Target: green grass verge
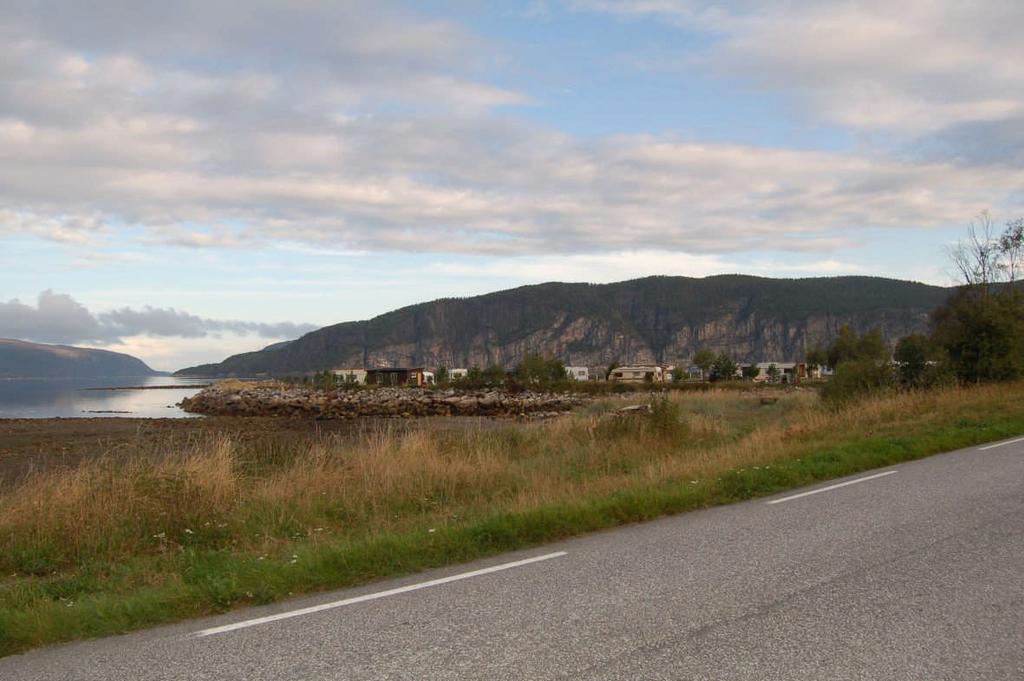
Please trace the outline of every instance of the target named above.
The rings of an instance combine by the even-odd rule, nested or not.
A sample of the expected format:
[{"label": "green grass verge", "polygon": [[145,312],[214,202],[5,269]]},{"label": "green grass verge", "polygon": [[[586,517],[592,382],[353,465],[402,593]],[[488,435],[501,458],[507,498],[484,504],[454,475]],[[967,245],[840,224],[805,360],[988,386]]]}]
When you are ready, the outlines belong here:
[{"label": "green grass verge", "polygon": [[1024,415],[1005,410],[982,418],[964,418],[940,424],[897,420],[866,436],[846,435],[844,440],[829,442],[831,435],[793,444],[792,457],[765,465],[728,471],[711,480],[668,480],[652,486],[636,487],[603,496],[550,505],[523,512],[508,512],[437,529],[382,535],[358,541],[299,545],[289,560],[194,548],[158,559],[164,563],[155,567],[152,556],[120,567],[125,574],[152,572],[168,575],[161,583],[110,592],[99,589],[87,564],[74,577],[36,584],[16,583],[8,586],[0,613],[0,655],[9,655],[37,646],[76,639],[103,636],[182,619],[221,612],[244,605],[271,602],[299,593],[364,584],[373,580],[476,559],[633,522],[743,500],[1024,433]]}]

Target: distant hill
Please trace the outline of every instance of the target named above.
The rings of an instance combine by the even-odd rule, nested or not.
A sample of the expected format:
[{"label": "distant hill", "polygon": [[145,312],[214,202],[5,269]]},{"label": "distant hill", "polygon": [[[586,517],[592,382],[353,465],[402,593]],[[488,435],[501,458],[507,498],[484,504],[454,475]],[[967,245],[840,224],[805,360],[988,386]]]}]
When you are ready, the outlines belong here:
[{"label": "distant hill", "polygon": [[159,374],[142,361],[127,354],[68,346],[42,344],[10,339],[0,339],[0,378],[79,378],[145,376]]},{"label": "distant hill", "polygon": [[926,331],[930,312],[946,299],[951,290],[919,283],[874,277],[776,279],[737,275],[702,278],[652,277],[610,284],[547,283],[462,299],[443,299],[410,306],[364,321],[336,324],[307,334],[287,344],[230,357],[219,363],[187,368],[177,373],[192,375],[253,375],[311,371],[332,367],[416,366],[483,367],[493,363],[509,367],[533,351],[574,365],[605,366],[614,361],[671,363],[688,358],[701,347],[729,353],[737,361],[781,361],[802,359],[808,347],[830,341],[844,323],[861,332],[877,326],[891,342],[906,334]]}]

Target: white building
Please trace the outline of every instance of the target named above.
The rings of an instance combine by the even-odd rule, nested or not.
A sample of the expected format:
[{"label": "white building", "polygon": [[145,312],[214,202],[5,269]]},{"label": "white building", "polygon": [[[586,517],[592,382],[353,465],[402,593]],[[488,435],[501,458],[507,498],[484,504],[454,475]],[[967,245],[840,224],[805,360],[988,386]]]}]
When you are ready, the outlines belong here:
[{"label": "white building", "polygon": [[811,376],[806,363],[782,362],[760,362],[755,365],[758,370],[757,374],[754,378],[755,381],[771,381],[772,377],[769,374],[769,369],[774,366],[777,371],[774,382],[789,384],[793,384],[807,379]]},{"label": "white building", "polygon": [[566,375],[569,380],[580,381],[587,381],[590,379],[588,367],[574,366],[565,366]]},{"label": "white building", "polygon": [[640,383],[649,382],[665,382],[665,374],[662,366],[649,365],[620,366],[611,371],[608,378],[609,381],[618,382]]},{"label": "white building", "polygon": [[351,383],[366,384],[366,370],[362,368],[338,368],[331,370],[332,374],[340,381],[346,383]]},{"label": "white building", "polygon": [[449,370],[448,369],[448,374],[449,380],[457,380],[466,378],[468,375],[468,369],[464,368],[454,368]]}]

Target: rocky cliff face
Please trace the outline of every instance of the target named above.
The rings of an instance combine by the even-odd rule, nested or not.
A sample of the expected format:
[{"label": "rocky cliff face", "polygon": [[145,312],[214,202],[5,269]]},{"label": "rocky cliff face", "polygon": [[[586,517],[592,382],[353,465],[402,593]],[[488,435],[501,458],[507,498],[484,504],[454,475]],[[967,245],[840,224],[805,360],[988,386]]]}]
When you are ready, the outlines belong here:
[{"label": "rocky cliff face", "polygon": [[701,348],[727,353],[737,361],[791,361],[802,359],[809,346],[828,343],[845,323],[861,333],[877,326],[891,342],[906,334],[927,332],[929,314],[950,291],[917,283],[866,277],[846,277],[788,280],[735,276],[705,278],[657,277],[605,285],[571,284],[542,284],[466,299],[446,299],[404,308],[364,322],[343,323],[316,331],[285,345],[229,358],[222,363],[186,369],[178,373],[194,375],[249,375],[310,371],[333,367],[416,366],[438,367],[513,366],[529,352],[562,359],[566,364],[602,367],[612,363],[673,363],[686,360]]}]

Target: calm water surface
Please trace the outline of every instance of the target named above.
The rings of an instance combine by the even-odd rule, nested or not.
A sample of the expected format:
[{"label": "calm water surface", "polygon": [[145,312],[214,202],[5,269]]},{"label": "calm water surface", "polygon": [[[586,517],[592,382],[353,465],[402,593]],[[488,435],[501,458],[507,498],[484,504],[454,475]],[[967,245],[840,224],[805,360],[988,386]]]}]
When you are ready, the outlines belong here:
[{"label": "calm water surface", "polygon": [[[167,376],[74,379],[0,379],[0,418],[105,417],[185,418],[196,416],[183,411],[174,405],[185,397],[193,395],[200,389],[191,386],[208,383],[209,379],[189,379]],[[159,389],[137,389],[153,386],[179,386]]]}]

